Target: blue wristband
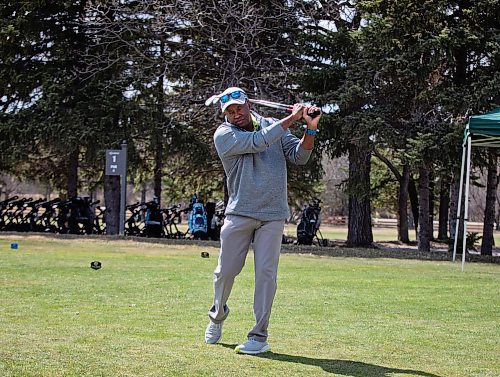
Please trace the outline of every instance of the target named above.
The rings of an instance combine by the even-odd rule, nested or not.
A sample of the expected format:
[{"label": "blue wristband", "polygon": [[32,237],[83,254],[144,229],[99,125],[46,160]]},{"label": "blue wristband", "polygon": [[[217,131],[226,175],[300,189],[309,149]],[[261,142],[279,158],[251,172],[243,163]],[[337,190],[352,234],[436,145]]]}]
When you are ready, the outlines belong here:
[{"label": "blue wristband", "polygon": [[316,135],[319,131],[320,130],[316,130],[306,129],[306,134],[311,135]]}]

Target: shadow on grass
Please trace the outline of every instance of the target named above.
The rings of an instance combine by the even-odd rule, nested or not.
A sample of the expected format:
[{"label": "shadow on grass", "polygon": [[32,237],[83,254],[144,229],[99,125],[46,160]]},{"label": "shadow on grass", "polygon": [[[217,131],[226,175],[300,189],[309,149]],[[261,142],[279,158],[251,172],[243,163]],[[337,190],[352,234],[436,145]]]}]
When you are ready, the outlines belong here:
[{"label": "shadow on grass", "polygon": [[[256,357],[286,362],[315,366],[322,368],[325,372],[352,377],[390,377],[394,374],[408,374],[413,376],[432,377],[441,377],[434,374],[416,370],[392,368],[355,361],[330,359],[319,359],[301,356],[276,353],[272,352],[256,355]],[[234,349],[238,344],[229,344],[219,343],[221,346]]]}]

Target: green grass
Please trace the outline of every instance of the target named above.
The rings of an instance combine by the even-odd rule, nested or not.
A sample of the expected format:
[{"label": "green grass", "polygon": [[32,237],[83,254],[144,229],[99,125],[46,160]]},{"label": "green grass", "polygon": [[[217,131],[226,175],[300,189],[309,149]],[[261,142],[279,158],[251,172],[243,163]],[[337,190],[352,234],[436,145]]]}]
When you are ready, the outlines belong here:
[{"label": "green grass", "polygon": [[[217,261],[218,249],[206,247],[152,244],[127,241],[72,240],[50,239],[32,236],[19,240],[19,250],[10,250],[10,244],[16,238],[3,236],[0,241],[0,376],[331,376],[377,377],[418,376],[491,377],[500,375],[500,326],[498,321],[500,273],[499,265],[468,263],[463,274],[458,263],[387,259],[336,258],[283,254],[280,262],[279,285],[270,326],[270,342],[273,352],[259,358],[235,354],[232,348],[244,339],[252,325],[253,265],[250,255],[246,266],[236,281],[230,301],[231,315],[225,324],[222,344],[204,345],[203,336],[212,295],[212,273]],[[89,268],[92,260],[102,261],[103,269],[95,271]],[[200,251],[209,251],[210,259],[200,258]]]}]

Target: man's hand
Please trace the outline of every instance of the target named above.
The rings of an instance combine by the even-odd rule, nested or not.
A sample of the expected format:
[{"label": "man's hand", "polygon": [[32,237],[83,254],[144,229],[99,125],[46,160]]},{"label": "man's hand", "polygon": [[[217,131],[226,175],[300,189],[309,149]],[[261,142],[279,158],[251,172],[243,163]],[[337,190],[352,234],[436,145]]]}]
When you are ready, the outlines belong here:
[{"label": "man's hand", "polygon": [[295,103],[293,107],[291,117],[291,121],[294,122],[303,118],[304,111],[306,107],[305,106],[305,105],[299,103]]},{"label": "man's hand", "polygon": [[[317,129],[319,121],[321,117],[321,111],[319,107],[313,106],[306,106],[303,108],[303,112],[302,116],[306,122],[307,126],[308,129],[315,130]],[[320,114],[313,118],[310,116],[315,112],[320,112],[318,113]]]},{"label": "man's hand", "polygon": [[286,130],[287,129],[291,126],[292,126],[294,122],[303,118],[304,111],[305,105],[301,104],[295,104],[292,109],[292,113],[282,120],[281,123],[282,128]]}]

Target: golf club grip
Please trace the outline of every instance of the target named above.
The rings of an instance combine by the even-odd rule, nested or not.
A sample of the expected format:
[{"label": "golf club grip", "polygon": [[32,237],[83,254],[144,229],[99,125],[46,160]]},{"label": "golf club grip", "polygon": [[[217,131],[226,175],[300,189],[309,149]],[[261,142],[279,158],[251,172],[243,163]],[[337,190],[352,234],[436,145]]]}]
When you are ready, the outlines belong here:
[{"label": "golf club grip", "polygon": [[318,110],[314,111],[314,112],[310,114],[311,118],[313,119],[320,115],[321,113],[321,111],[319,110]]}]

